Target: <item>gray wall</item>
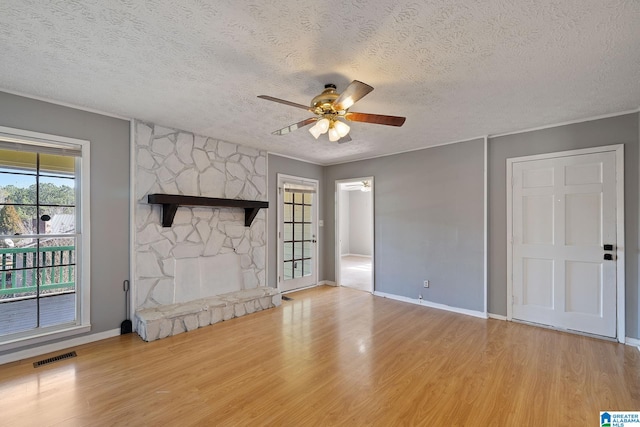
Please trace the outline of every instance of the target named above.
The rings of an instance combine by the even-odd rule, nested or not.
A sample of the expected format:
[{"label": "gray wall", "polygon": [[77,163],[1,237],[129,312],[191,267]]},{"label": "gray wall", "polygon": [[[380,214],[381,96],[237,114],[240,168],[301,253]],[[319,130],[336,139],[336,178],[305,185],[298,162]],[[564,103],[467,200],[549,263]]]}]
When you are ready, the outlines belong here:
[{"label": "gray wall", "polygon": [[349,238],[349,250],[351,254],[360,255],[372,255],[372,240],[371,229],[372,221],[371,212],[372,192],[349,191]]},{"label": "gray wall", "polygon": [[[0,126],[9,127],[87,140],[91,142],[91,163],[90,167],[91,191],[91,319],[92,328],[91,334],[119,328],[121,321],[125,319],[125,300],[121,282],[129,277],[129,121],[109,117],[0,92]],[[29,347],[24,347],[0,353],[2,355]]]},{"label": "gray wall", "polygon": [[552,128],[490,139],[488,148],[489,184],[489,237],[488,261],[489,265],[489,295],[488,308],[490,313],[506,315],[507,278],[506,251],[506,162],[507,158],[624,143],[625,147],[625,197],[626,291],[626,336],[631,337],[639,337],[638,311],[639,307],[638,277],[639,205],[639,176],[638,172],[639,156],[639,115],[635,113],[627,115]]},{"label": "gray wall", "polygon": [[[267,251],[267,285],[273,287],[277,287],[277,217],[277,193],[278,173],[299,177],[318,180],[319,184],[318,191],[318,210],[319,220],[323,220],[323,205],[324,201],[323,194],[323,167],[318,165],[295,160],[271,154],[269,154],[267,159],[268,169],[268,191],[268,196],[269,206],[267,214],[267,226],[268,230]],[[324,280],[324,264],[323,249],[324,243],[322,238],[318,238],[318,247],[317,247],[319,271],[318,272],[318,281]],[[324,235],[322,226],[319,230],[319,236]]]},{"label": "gray wall", "polygon": [[[376,290],[416,299],[420,292],[430,301],[473,310],[483,311],[483,148],[482,139],[403,154],[327,167],[323,167],[274,155],[268,155],[268,285],[276,286],[277,264],[277,172],[319,180],[319,214],[325,225],[320,231],[319,247],[319,280],[335,280],[335,180],[374,175],[374,225]],[[120,283],[129,276],[129,121],[122,120],[0,92],[0,126],[4,126],[83,139],[91,141],[91,211],[92,219],[91,312],[92,334],[117,328],[124,317],[124,297]],[[621,143],[625,144],[626,309],[627,337],[640,338],[639,309],[639,247],[640,233],[639,204],[640,122],[638,113],[491,139],[489,143],[489,251],[489,312],[506,315],[506,158]],[[432,280],[430,289],[421,288],[424,279]]]},{"label": "gray wall", "polygon": [[[375,286],[378,291],[416,299],[421,292],[425,300],[471,310],[484,311],[484,274],[483,262],[484,230],[483,214],[484,194],[484,158],[483,139],[455,144],[374,159],[326,167],[325,175],[325,214],[324,245],[325,273],[327,280],[335,280],[335,226],[335,181],[364,176],[374,176],[373,202],[375,207],[374,228]],[[422,283],[426,279],[431,280],[431,287],[425,290]]]}]

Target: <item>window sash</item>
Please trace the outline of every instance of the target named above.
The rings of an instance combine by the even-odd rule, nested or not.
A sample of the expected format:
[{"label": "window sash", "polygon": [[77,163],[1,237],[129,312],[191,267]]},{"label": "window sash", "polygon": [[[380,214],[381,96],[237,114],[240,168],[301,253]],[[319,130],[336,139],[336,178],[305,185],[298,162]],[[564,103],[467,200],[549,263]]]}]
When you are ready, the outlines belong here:
[{"label": "window sash", "polygon": [[4,149],[27,152],[38,152],[44,154],[66,155],[67,156],[82,157],[82,147],[79,145],[71,143],[53,142],[47,140],[36,138],[23,139],[6,133],[0,132],[0,149]]},{"label": "window sash", "polygon": [[[89,250],[90,246],[90,173],[89,169],[90,157],[90,142],[85,140],[41,133],[5,127],[0,126],[0,147],[4,149],[50,154],[71,156],[75,157],[75,169],[74,174],[76,182],[76,232],[72,235],[64,235],[65,238],[75,238],[75,266],[76,294],[75,321],[71,324],[62,324],[55,326],[47,326],[23,332],[0,337],[0,352],[13,349],[87,332],[91,330],[90,313],[91,291],[90,282],[91,258]],[[47,238],[51,235],[39,234],[39,238]]]}]

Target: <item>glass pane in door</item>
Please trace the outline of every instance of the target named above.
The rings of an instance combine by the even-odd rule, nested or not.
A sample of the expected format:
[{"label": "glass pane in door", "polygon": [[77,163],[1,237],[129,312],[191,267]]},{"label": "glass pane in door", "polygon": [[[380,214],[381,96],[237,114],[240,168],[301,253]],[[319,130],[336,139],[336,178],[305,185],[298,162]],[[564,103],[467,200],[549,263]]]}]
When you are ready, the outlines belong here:
[{"label": "glass pane in door", "polygon": [[[298,192],[296,190],[285,190],[284,205],[284,251],[285,271],[284,280],[309,276],[313,273],[312,268],[313,263],[311,262],[312,254],[311,246],[314,239],[312,232],[312,207],[314,194],[302,191]],[[293,264],[289,264],[292,260]]]},{"label": "glass pane in door", "polygon": [[293,261],[285,261],[284,264],[284,280],[288,280],[293,278]]}]

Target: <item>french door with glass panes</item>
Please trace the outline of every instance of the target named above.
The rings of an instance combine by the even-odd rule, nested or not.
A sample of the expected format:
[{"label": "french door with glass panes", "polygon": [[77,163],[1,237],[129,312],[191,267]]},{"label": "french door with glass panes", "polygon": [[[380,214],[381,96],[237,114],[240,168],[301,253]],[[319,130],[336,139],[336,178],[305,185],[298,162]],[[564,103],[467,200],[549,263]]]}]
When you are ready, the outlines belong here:
[{"label": "french door with glass panes", "polygon": [[283,292],[315,285],[317,281],[317,194],[318,181],[278,174],[278,215],[279,219],[278,236],[278,288]]}]

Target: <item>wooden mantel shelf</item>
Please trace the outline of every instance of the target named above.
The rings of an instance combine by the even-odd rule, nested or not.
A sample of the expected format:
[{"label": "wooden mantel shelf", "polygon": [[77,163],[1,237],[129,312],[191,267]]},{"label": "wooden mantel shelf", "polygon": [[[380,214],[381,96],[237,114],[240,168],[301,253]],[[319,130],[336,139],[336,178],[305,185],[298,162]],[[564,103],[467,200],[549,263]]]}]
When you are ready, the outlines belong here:
[{"label": "wooden mantel shelf", "polygon": [[162,211],[162,227],[171,227],[178,207],[181,206],[200,206],[221,207],[244,208],[245,212],[245,226],[250,226],[258,212],[262,208],[268,208],[268,202],[264,201],[255,201],[191,196],[163,194],[148,194],[148,203],[153,204],[161,204],[163,208]]}]

